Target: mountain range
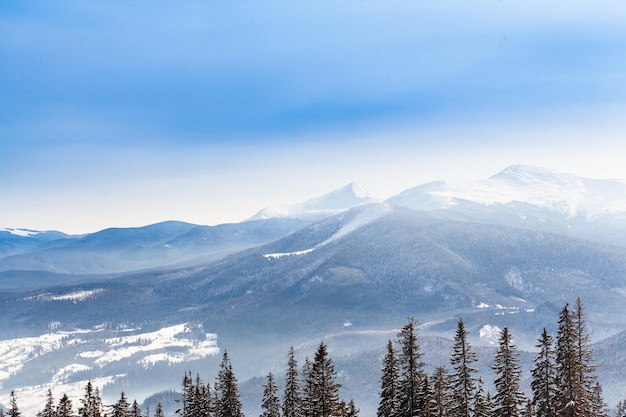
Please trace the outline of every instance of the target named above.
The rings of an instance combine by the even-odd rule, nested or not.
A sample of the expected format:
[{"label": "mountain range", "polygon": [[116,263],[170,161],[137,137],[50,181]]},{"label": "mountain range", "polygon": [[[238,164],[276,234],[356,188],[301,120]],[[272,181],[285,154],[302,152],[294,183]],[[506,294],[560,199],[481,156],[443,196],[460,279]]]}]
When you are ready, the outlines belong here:
[{"label": "mountain range", "polygon": [[[6,346],[30,346],[0,370],[1,400],[12,387],[27,392],[56,383],[75,388],[86,380],[100,378],[106,395],[117,396],[121,387],[131,396],[145,396],[160,389],[177,389],[187,366],[215,374],[218,350],[227,349],[250,400],[250,413],[258,410],[259,378],[269,371],[281,375],[288,346],[295,346],[301,358],[312,353],[318,340],[326,340],[341,367],[343,389],[360,401],[364,416],[372,415],[377,389],[380,356],[385,344],[410,315],[417,317],[427,346],[448,345],[459,317],[464,317],[472,341],[488,359],[498,329],[509,326],[521,350],[532,351],[543,326],[554,333],[559,309],[581,296],[587,308],[589,324],[601,361],[610,356],[612,366],[598,371],[613,404],[620,398],[619,387],[626,385],[626,374],[607,370],[626,366],[626,358],[611,356],[626,327],[626,183],[615,180],[592,180],[518,164],[482,181],[457,183],[435,182],[412,188],[384,201],[368,194],[363,187],[354,183],[324,196],[289,206],[266,208],[246,222],[208,227],[172,221],[130,229],[109,229],[83,236],[9,229],[0,232],[0,326]],[[204,344],[211,348],[194,356],[194,347]],[[172,328],[177,340],[195,340],[189,343],[171,344]],[[445,361],[445,355],[431,353],[432,361]],[[362,392],[357,383],[371,386],[371,392]],[[164,375],[157,387],[151,375]]]}]

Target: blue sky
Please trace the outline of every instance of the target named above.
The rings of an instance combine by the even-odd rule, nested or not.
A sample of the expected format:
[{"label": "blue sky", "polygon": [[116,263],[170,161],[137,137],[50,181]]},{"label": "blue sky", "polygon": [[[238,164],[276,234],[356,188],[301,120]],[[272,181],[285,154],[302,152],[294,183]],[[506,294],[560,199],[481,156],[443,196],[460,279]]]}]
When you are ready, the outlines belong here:
[{"label": "blue sky", "polygon": [[266,205],[301,201],[357,180],[382,199],[432,179],[482,179],[513,163],[527,163],[590,177],[626,179],[626,24],[626,4],[622,1],[454,1],[402,0],[390,2],[362,0],[332,1],[98,1],[0,2],[0,185],[4,193],[0,207],[0,227],[24,227],[82,233],[113,226],[137,226],[170,219],[209,224],[244,220]]}]

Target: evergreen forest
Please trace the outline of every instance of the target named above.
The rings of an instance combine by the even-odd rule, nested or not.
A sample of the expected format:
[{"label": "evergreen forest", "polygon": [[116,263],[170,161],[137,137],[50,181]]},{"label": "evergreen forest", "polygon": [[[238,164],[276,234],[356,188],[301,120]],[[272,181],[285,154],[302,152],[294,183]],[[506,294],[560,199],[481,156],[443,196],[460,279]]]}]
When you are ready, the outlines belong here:
[{"label": "evergreen forest", "polygon": [[[559,313],[557,334],[553,336],[544,328],[537,341],[537,350],[531,373],[530,392],[524,392],[520,386],[522,371],[516,346],[507,326],[501,330],[497,349],[491,368],[496,376],[492,389],[487,390],[476,365],[477,356],[469,342],[463,319],[458,320],[449,367],[438,366],[428,374],[419,342],[417,321],[411,316],[398,333],[396,340],[387,342],[380,375],[378,399],[377,417],[626,417],[626,398],[611,411],[603,401],[602,388],[598,380],[582,302],[578,298],[573,306],[566,304]],[[281,393],[275,374],[269,373],[265,378],[260,417],[358,417],[359,409],[353,400],[341,399],[337,374],[326,344],[321,341],[312,359],[306,358],[302,366],[297,363],[294,347],[289,347]],[[199,374],[185,373],[176,415],[180,417],[244,417],[237,381],[228,353],[224,351],[214,384],[205,383]],[[142,409],[136,400],[131,403],[123,391],[115,404],[104,405],[98,389],[89,381],[77,405],[65,394],[56,402],[50,389],[36,417],[167,417],[160,402],[154,410]],[[16,393],[12,390],[6,410],[0,409],[0,417],[22,417]]]}]

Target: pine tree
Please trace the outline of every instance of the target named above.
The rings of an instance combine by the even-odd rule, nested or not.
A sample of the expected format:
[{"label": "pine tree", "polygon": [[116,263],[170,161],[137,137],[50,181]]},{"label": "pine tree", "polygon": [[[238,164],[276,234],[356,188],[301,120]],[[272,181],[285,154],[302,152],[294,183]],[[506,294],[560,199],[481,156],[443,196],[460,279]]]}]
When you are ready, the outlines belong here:
[{"label": "pine tree", "polygon": [[17,398],[15,393],[13,389],[10,393],[9,402],[9,408],[7,411],[7,416],[10,417],[20,417],[21,415],[17,402]]},{"label": "pine tree", "polygon": [[596,417],[608,417],[609,413],[607,404],[603,401],[602,388],[598,381],[593,388],[592,399],[591,403],[592,405],[592,415]]},{"label": "pine tree", "polygon": [[282,408],[284,417],[302,417],[301,404],[301,399],[300,384],[298,372],[298,365],[295,356],[295,351],[292,345],[289,350],[287,367],[285,379],[285,383]]},{"label": "pine tree", "polygon": [[460,319],[456,331],[454,340],[453,353],[451,359],[451,364],[454,372],[451,376],[452,402],[452,406],[450,412],[451,417],[473,417],[473,405],[475,401],[475,378],[473,374],[477,373],[477,369],[472,367],[472,364],[477,361],[476,354],[472,349],[467,339],[467,334],[462,319]]},{"label": "pine tree", "polygon": [[332,360],[328,356],[327,348],[323,341],[321,342],[315,354],[311,369],[307,377],[306,401],[310,407],[311,417],[330,417],[339,414],[343,411],[338,395],[338,390],[341,385],[336,382],[336,374]]},{"label": "pine tree", "polygon": [[600,388],[600,395],[598,395],[596,387],[599,386],[595,373],[596,367],[593,361],[593,352],[591,345],[590,337],[588,333],[584,308],[581,299],[577,297],[575,308],[572,314],[572,321],[575,333],[577,362],[581,368],[579,374],[582,391],[581,404],[585,416],[599,416],[602,412],[604,405]]},{"label": "pine tree", "polygon": [[163,408],[161,402],[158,402],[156,407],[154,417],[165,417],[164,414]]},{"label": "pine tree", "polygon": [[419,401],[420,417],[438,417],[439,410],[434,387],[434,384],[430,383],[427,375],[424,375],[421,391],[419,397]]},{"label": "pine tree", "polygon": [[437,404],[437,417],[448,417],[451,404],[450,375],[445,367],[437,367],[434,371],[432,377],[434,393],[435,393],[435,400]]},{"label": "pine tree", "polygon": [[354,399],[351,399],[346,408],[345,415],[347,417],[358,417],[358,415],[360,411],[356,406],[353,400]]},{"label": "pine tree", "polygon": [[474,417],[491,417],[494,415],[491,398],[485,395],[483,381],[479,377],[477,390],[475,395],[474,410]]},{"label": "pine tree", "polygon": [[522,413],[522,417],[536,417],[532,401],[529,399],[528,399]]},{"label": "pine tree", "polygon": [[307,356],[305,362],[302,368],[302,381],[303,385],[302,390],[302,396],[300,400],[300,412],[303,417],[311,417],[313,414],[313,410],[312,399],[314,396],[314,391],[313,393],[314,386],[309,383],[310,377],[312,370],[312,363]]},{"label": "pine tree", "polygon": [[260,417],[280,417],[280,402],[278,396],[278,389],[274,380],[274,375],[270,372],[267,376],[267,381],[264,387],[263,397],[262,402],[262,406],[263,412]]},{"label": "pine tree", "polygon": [[544,327],[538,343],[536,347],[540,349],[534,361],[534,367],[531,372],[532,376],[531,387],[533,394],[533,402],[535,409],[535,413],[537,417],[556,417],[556,412],[554,402],[556,394],[556,381],[553,344],[553,340]]},{"label": "pine tree", "polygon": [[495,357],[495,363],[492,367],[497,376],[494,382],[496,391],[494,398],[495,408],[495,413],[500,417],[520,417],[521,409],[525,399],[519,385],[521,377],[518,354],[507,326],[501,332],[498,350]]},{"label": "pine tree", "polygon": [[185,371],[183,378],[182,385],[182,407],[176,410],[176,413],[183,417],[192,417],[193,411],[195,404],[195,395],[192,376],[191,371]]},{"label": "pine tree", "polygon": [[74,417],[74,414],[72,406],[72,402],[65,392],[59,401],[56,410],[56,417]]},{"label": "pine tree", "polygon": [[420,361],[422,354],[419,346],[417,342],[417,326],[414,318],[410,316],[407,324],[403,327],[398,335],[398,343],[400,347],[398,357],[398,361],[400,376],[398,386],[398,416],[403,417],[416,417],[420,415],[419,398],[425,374],[423,370],[424,363]]},{"label": "pine tree", "polygon": [[217,394],[216,413],[216,417],[243,417],[243,414],[241,410],[241,403],[238,390],[238,384],[231,365],[227,352],[225,350],[219,369],[215,387]]},{"label": "pine tree", "polygon": [[129,410],[130,405],[127,400],[125,393],[122,390],[119,400],[113,405],[113,409],[111,417],[130,417],[130,408]]},{"label": "pine tree", "polygon": [[46,396],[46,403],[44,407],[44,409],[37,413],[37,417],[56,417],[56,411],[54,406],[54,402],[53,395],[51,389],[48,389]]},{"label": "pine tree", "polygon": [[82,406],[79,410],[79,417],[102,417],[102,404],[98,388],[92,385],[91,381],[88,382],[85,388],[85,393],[81,401]]},{"label": "pine tree", "polygon": [[379,394],[380,400],[377,412],[377,417],[398,417],[398,394],[399,372],[398,364],[395,358],[395,354],[392,342],[389,340],[387,344],[387,352],[383,360],[383,366],[381,380],[380,379],[381,389]]},{"label": "pine tree", "polygon": [[142,414],[140,407],[137,401],[135,400],[134,400],[131,406],[130,411],[130,417],[144,417]]},{"label": "pine tree", "polygon": [[556,374],[557,388],[555,400],[555,406],[556,412],[559,417],[589,417],[585,412],[587,408],[583,402],[585,397],[583,383],[582,366],[578,352],[578,345],[576,329],[573,320],[573,316],[569,309],[569,305],[565,304],[559,315],[556,351]]}]

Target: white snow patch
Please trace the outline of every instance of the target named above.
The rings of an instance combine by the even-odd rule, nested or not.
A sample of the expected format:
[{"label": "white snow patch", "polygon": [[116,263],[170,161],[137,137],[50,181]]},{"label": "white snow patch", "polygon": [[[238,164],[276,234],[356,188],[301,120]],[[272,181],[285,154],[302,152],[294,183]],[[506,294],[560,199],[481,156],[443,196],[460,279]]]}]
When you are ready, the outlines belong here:
[{"label": "white snow patch", "polygon": [[490,305],[483,302],[482,302],[477,305],[477,308],[481,309],[490,308]]},{"label": "white snow patch", "polygon": [[67,381],[69,377],[76,373],[83,371],[88,371],[92,369],[91,367],[83,364],[78,364],[74,363],[66,366],[62,368],[58,371],[56,373],[52,378],[52,383],[58,384]]},{"label": "white snow patch", "polygon": [[[151,360],[143,361],[144,366],[157,358],[161,358],[169,363],[178,363],[183,360],[188,361],[202,358],[219,353],[216,334],[206,333],[203,341],[199,341],[184,337],[192,331],[188,324],[180,324],[174,326],[166,327],[154,332],[108,339],[103,341],[112,348],[95,360],[95,364],[102,367],[111,362],[117,362],[137,354],[151,352]],[[182,358],[177,354],[168,354],[164,356],[153,356],[157,354],[163,355],[165,350],[171,348],[182,348],[185,352]]]},{"label": "white snow patch", "polygon": [[73,332],[59,332],[46,334],[39,336],[4,340],[0,340],[0,357],[3,361],[0,361],[0,381],[7,379],[12,374],[19,372],[28,361],[46,354],[60,349],[72,342],[72,337],[87,331],[75,331]]},{"label": "white snow patch", "polygon": [[9,233],[13,235],[24,237],[30,237],[35,236],[43,232],[28,229],[10,228],[2,228],[4,229],[0,229],[0,231],[8,232]]},{"label": "white snow patch", "polygon": [[95,289],[93,290],[86,290],[78,291],[62,295],[49,296],[49,301],[84,301],[88,299],[92,298],[96,295],[105,291],[102,289]]},{"label": "white snow patch", "polygon": [[104,352],[100,350],[96,350],[94,351],[88,351],[80,352],[78,355],[78,357],[85,358],[97,358],[103,356],[105,352]]},{"label": "white snow patch", "polygon": [[492,326],[488,324],[482,327],[479,332],[480,338],[485,341],[492,345],[497,344],[500,336],[501,329],[496,326]]},{"label": "white snow patch", "polygon": [[316,248],[305,249],[307,250],[282,253],[276,253],[264,254],[263,257],[267,259],[279,259],[283,257],[290,256],[297,256],[306,254],[314,251],[315,249]]}]

